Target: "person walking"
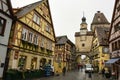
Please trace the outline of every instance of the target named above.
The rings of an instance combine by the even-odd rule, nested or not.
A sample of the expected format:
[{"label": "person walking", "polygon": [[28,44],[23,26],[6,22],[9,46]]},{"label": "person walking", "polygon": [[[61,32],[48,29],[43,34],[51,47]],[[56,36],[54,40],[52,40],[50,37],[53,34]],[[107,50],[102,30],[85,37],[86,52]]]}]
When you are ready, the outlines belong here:
[{"label": "person walking", "polygon": [[110,74],[108,70],[108,69],[109,68],[105,69],[105,76],[108,80],[110,78]]},{"label": "person walking", "polygon": [[102,77],[106,76],[105,75],[105,69],[103,67],[102,72]]},{"label": "person walking", "polygon": [[66,71],[66,67],[63,67],[62,73],[63,71],[63,76],[65,76]]}]

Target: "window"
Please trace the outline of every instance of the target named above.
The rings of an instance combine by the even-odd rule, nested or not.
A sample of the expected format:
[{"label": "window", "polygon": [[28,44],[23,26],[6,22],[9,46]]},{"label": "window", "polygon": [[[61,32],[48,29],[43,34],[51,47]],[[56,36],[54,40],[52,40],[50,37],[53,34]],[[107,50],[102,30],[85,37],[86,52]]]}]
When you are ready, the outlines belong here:
[{"label": "window", "polygon": [[34,44],[38,45],[38,35],[34,35]]},{"label": "window", "polygon": [[118,40],[118,47],[120,50],[120,40]]},{"label": "window", "polygon": [[115,42],[115,50],[117,50],[118,49],[117,42]]},{"label": "window", "polygon": [[43,36],[41,39],[40,47],[44,47],[45,40]]},{"label": "window", "polygon": [[115,27],[115,31],[116,33],[119,29],[120,31],[120,23],[118,23]]},{"label": "window", "polygon": [[52,41],[50,41],[49,44],[49,49],[52,50]]},{"label": "window", "polygon": [[114,43],[112,43],[112,51],[114,51]]},{"label": "window", "polygon": [[28,30],[24,28],[23,29],[22,34],[22,38],[21,36],[22,40],[25,40],[26,42],[27,38]]},{"label": "window", "polygon": [[6,20],[1,17],[0,18],[0,35],[4,35],[4,32],[5,28]]},{"label": "window", "polygon": [[36,14],[34,14],[33,20],[36,24],[40,25],[40,17]]},{"label": "window", "polygon": [[31,44],[33,40],[33,33],[31,32],[29,32],[29,36],[28,40]]},{"label": "window", "polygon": [[21,54],[18,62],[18,66],[20,70],[23,70],[24,69],[26,65],[26,61],[27,57],[23,55],[22,56]]},{"label": "window", "polygon": [[50,28],[48,25],[47,25],[45,30],[47,30],[45,31],[50,33]]},{"label": "window", "polygon": [[101,20],[99,15],[98,18],[99,23]]},{"label": "window", "polygon": [[83,43],[82,46],[83,47],[86,45]]}]

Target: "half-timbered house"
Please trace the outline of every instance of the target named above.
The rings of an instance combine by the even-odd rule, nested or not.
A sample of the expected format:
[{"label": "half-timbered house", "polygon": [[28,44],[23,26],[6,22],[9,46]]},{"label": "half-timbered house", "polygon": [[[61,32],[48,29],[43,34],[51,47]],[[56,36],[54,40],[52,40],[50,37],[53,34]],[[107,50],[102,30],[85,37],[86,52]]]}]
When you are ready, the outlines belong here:
[{"label": "half-timbered house", "polygon": [[120,0],[115,0],[115,6],[114,7],[112,19],[110,31],[109,41],[110,53],[111,59],[105,63],[107,64],[111,64],[111,66],[110,66],[112,70],[112,73],[113,71],[116,75],[116,77],[117,79],[115,80],[120,80]]},{"label": "half-timbered house", "polygon": [[20,8],[14,9],[14,15],[16,16],[16,20],[13,26],[11,33],[10,44],[11,48],[10,57],[9,65],[9,69],[39,69],[39,68],[44,66],[46,63],[53,64],[53,59],[55,43],[55,35],[52,21],[49,4],[48,0],[40,0],[40,1],[30,4]]}]

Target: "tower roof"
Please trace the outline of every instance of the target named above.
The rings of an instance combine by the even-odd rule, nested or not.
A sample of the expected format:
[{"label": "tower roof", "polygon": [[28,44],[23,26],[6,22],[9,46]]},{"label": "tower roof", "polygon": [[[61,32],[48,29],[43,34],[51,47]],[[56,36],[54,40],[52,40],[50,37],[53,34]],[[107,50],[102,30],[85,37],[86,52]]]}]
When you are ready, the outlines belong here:
[{"label": "tower roof", "polygon": [[95,14],[93,20],[91,24],[91,25],[96,24],[110,24],[104,15],[104,14],[99,11],[96,13]]},{"label": "tower roof", "polygon": [[86,19],[83,15],[82,22],[86,22]]}]

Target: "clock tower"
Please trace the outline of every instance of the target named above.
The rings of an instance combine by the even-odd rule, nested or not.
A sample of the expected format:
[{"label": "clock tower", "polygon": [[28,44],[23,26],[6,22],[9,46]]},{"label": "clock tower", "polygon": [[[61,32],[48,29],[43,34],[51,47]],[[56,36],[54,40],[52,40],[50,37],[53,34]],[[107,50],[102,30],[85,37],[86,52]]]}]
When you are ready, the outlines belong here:
[{"label": "clock tower", "polygon": [[86,21],[86,17],[83,16],[81,20],[82,20],[81,24],[80,25],[80,31],[79,32],[75,32],[75,41],[76,51],[78,54],[79,55],[83,55],[81,54],[87,55],[91,54],[90,53],[92,42],[93,37],[93,33],[90,31],[88,31],[87,27],[88,29]]},{"label": "clock tower", "polygon": [[87,27],[86,19],[83,15],[82,22],[80,25],[80,34],[86,34],[88,30]]}]

